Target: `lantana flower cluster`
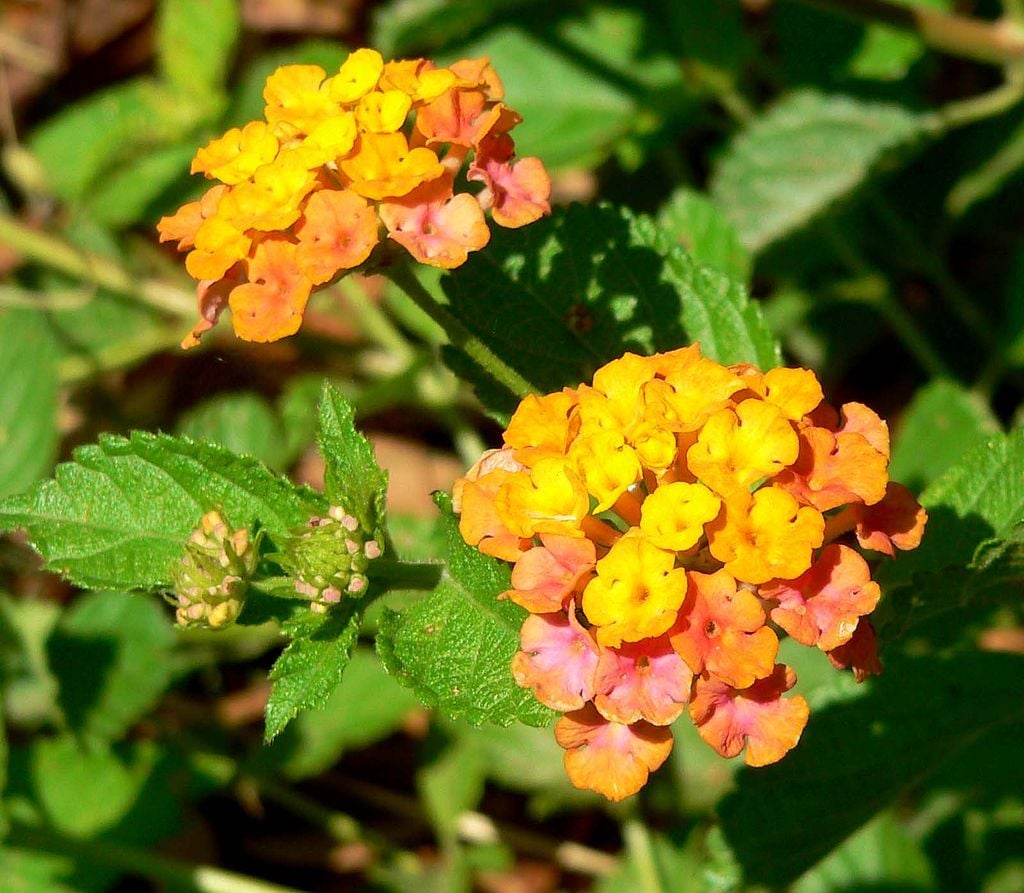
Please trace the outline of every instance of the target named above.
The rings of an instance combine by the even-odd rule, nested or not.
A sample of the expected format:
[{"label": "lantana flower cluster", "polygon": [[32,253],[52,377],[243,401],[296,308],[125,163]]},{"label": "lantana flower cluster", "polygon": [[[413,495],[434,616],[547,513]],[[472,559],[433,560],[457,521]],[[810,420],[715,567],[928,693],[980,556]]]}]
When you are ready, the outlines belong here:
[{"label": "lantana flower cluster", "polygon": [[825,652],[837,668],[851,668],[859,680],[880,670],[870,616],[881,596],[859,547],[888,555],[918,546],[927,516],[907,489],[888,481],[889,438],[886,423],[862,403],[830,407],[814,374],[807,370],[718,364],[693,347],[648,357],[627,354],[597,370],[592,384],[523,400],[509,423],[502,448],[488,452],[455,487],[463,539],[483,552],[514,563],[507,597],[528,611],[511,671],[543,704],[564,713],[554,730],[572,783],[617,801],[638,791],[672,751],[671,724],[686,712],[705,741],[725,758],[741,754],[752,767],[774,763],[797,744],[809,716],[805,698],[786,694],[796,683],[794,670],[776,661],[781,633]]},{"label": "lantana flower cluster", "polygon": [[[232,129],[197,152],[191,170],[220,183],[158,224],[162,241],[176,241],[198,286],[200,320],[182,346],[193,346],[228,304],[237,336],[250,341],[270,342],[298,331],[311,290],[364,263],[384,234],[420,262],[445,269],[457,267],[490,239],[485,210],[502,227],[520,227],[549,212],[550,180],[539,158],[516,159],[511,131],[522,118],[504,103],[502,82],[486,58],[462,60],[444,69],[422,59],[385,62],[378,52],[363,48],[352,53],[332,77],[318,65],[289,65],[277,69],[265,82],[265,119]],[[457,179],[468,157],[463,179],[483,185],[474,195]]]}]

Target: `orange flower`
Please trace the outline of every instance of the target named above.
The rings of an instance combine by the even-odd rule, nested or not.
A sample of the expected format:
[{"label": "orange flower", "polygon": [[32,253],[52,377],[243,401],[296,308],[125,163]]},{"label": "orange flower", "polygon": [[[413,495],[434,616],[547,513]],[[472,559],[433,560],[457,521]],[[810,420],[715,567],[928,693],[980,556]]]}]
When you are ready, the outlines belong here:
[{"label": "orange flower", "polygon": [[512,588],[503,595],[532,613],[545,613],[561,610],[569,597],[575,590],[581,578],[592,570],[596,561],[596,550],[593,542],[588,539],[547,534],[540,537],[542,546],[529,549],[517,561],[511,575]]},{"label": "orange flower", "polygon": [[304,274],[315,284],[328,283],[339,271],[353,268],[364,262],[378,241],[378,219],[363,197],[351,192],[325,189],[313,193],[306,203],[297,232],[299,243],[297,250],[297,261]]}]

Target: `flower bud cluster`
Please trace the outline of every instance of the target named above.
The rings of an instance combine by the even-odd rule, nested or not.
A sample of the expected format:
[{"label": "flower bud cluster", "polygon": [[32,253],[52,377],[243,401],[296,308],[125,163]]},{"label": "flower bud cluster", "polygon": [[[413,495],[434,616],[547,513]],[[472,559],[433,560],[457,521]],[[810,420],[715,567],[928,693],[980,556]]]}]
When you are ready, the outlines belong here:
[{"label": "flower bud cluster", "polygon": [[627,354],[597,370],[592,384],[523,400],[504,433],[504,448],[489,452],[455,487],[463,539],[486,553],[515,563],[506,597],[528,610],[511,671],[543,703],[564,714],[555,730],[571,781],[616,801],[637,792],[671,752],[671,724],[686,712],[705,741],[726,758],[744,752],[748,765],[775,763],[797,744],[810,712],[804,697],[785,695],[797,681],[794,671],[776,661],[780,633],[826,652],[835,666],[852,668],[858,679],[880,671],[870,616],[881,594],[858,547],[888,554],[918,545],[927,515],[905,488],[888,481],[889,438],[886,423],[862,403],[829,406],[812,371],[780,368],[763,373],[749,364],[724,366],[707,358],[695,346],[649,357]]},{"label": "flower bud cluster", "polygon": [[[351,54],[332,77],[316,64],[279,67],[267,80],[264,90],[265,118],[231,130],[198,151],[191,169],[220,183],[158,224],[161,239],[189,251],[185,266],[198,283],[200,320],[182,346],[194,346],[228,304],[237,336],[250,341],[272,341],[297,332],[311,290],[364,263],[383,235],[423,263],[446,269],[458,266],[490,240],[485,211],[502,227],[520,227],[549,212],[550,180],[539,158],[517,159],[511,131],[522,118],[504,103],[502,82],[486,58],[461,60],[445,68],[423,59],[385,62],[378,52],[364,48]],[[483,184],[476,194],[465,190],[465,182]],[[456,179],[468,158],[464,181]]]},{"label": "flower bud cluster", "polygon": [[251,538],[247,528],[233,529],[218,511],[210,511],[204,515],[185,546],[185,555],[172,566],[173,593],[168,599],[176,608],[176,622],[183,627],[219,629],[234,623],[240,613],[244,603],[248,582],[255,570],[259,559],[258,538]]},{"label": "flower bud cluster", "polygon": [[337,506],[330,508],[326,517],[312,517],[306,525],[287,540],[281,562],[294,578],[295,591],[311,600],[311,610],[324,613],[332,605],[338,604],[344,595],[359,597],[365,594],[368,584],[366,573],[370,560],[380,557],[383,548],[376,540],[367,536],[354,516]]}]

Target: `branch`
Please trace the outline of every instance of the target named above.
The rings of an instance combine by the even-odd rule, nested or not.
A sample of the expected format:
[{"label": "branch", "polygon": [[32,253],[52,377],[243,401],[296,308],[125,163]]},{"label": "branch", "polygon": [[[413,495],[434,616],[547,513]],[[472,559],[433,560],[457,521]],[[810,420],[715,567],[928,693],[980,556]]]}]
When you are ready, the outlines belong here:
[{"label": "branch", "polygon": [[898,4],[890,0],[800,0],[806,4],[867,22],[879,22],[912,32],[931,48],[957,57],[1003,66],[1024,59],[1024,29],[1008,18],[995,21],[983,20],[944,12],[919,6]]}]

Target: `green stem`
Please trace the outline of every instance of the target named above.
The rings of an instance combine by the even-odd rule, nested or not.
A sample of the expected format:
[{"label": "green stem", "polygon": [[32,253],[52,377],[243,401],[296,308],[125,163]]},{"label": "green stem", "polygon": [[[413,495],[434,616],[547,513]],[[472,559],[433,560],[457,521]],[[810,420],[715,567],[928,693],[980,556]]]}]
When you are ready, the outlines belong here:
[{"label": "green stem", "polygon": [[1024,58],[1024,33],[1012,20],[988,21],[944,12],[930,8],[885,0],[801,0],[801,2],[862,21],[883,23],[913,33],[933,49],[958,57],[996,65],[1005,65]]},{"label": "green stem", "polygon": [[351,310],[362,333],[393,355],[401,366],[407,366],[415,359],[415,351],[406,338],[380,306],[356,280],[350,277],[344,277],[336,285]]},{"label": "green stem", "polygon": [[464,352],[487,372],[493,378],[520,398],[539,392],[523,376],[502,360],[443,305],[436,300],[421,284],[408,264],[398,262],[383,272],[414,301],[417,305],[443,328],[451,344]]},{"label": "green stem", "polygon": [[382,584],[388,589],[419,590],[434,590],[440,582],[443,566],[439,564],[404,562],[385,558],[381,558],[370,562],[366,575],[373,583]]},{"label": "green stem", "polygon": [[60,361],[58,368],[59,378],[63,384],[73,384],[92,377],[100,373],[132,365],[158,352],[175,347],[181,342],[182,332],[176,327],[142,331],[139,335],[101,348],[90,355],[72,355]]},{"label": "green stem", "polygon": [[136,848],[102,839],[84,840],[63,835],[49,828],[12,823],[8,842],[18,846],[54,853],[128,874],[133,874],[199,893],[300,893],[294,888],[288,887],[207,865],[193,865],[152,854]]},{"label": "green stem", "polygon": [[639,881],[639,890],[643,893],[665,893],[655,859],[653,847],[648,827],[641,819],[634,817],[626,820],[623,825],[623,836]]},{"label": "green stem", "polygon": [[955,380],[957,376],[952,371],[938,350],[934,348],[927,337],[907,310],[896,300],[884,279],[875,275],[860,254],[830,226],[825,226],[825,231],[839,257],[852,272],[864,277],[866,281],[879,283],[878,287],[859,297],[880,313],[907,350],[932,377],[943,377]]},{"label": "green stem", "polygon": [[58,237],[33,229],[8,214],[0,212],[0,241],[21,255],[74,277],[129,297],[154,308],[181,318],[192,318],[196,313],[194,296],[185,290],[154,280],[138,280],[113,259],[83,252]]},{"label": "green stem", "polygon": [[1020,103],[1024,96],[1024,61],[1017,64],[1008,65],[1005,71],[1006,77],[1004,82],[988,92],[961,100],[951,102],[924,117],[924,127],[934,136],[940,136],[951,130],[999,115]]},{"label": "green stem", "polygon": [[919,268],[936,286],[939,294],[951,310],[982,345],[991,348],[995,348],[995,340],[989,323],[968,295],[955,280],[940,258],[925,244],[917,232],[912,228],[886,199],[876,194],[872,198],[872,204],[890,230],[903,245],[905,249],[904,257],[914,258]]}]

